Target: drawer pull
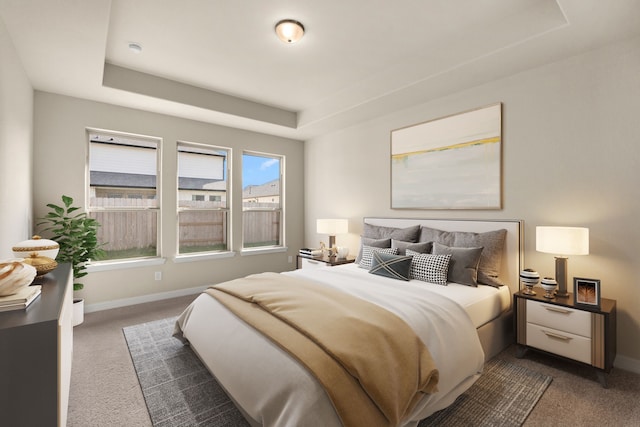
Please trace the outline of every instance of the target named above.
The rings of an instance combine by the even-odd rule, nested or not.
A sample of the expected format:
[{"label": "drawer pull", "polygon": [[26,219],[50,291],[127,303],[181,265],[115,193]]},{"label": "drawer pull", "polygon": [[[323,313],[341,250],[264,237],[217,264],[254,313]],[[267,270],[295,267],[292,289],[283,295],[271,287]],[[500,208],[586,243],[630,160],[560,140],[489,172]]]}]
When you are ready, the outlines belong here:
[{"label": "drawer pull", "polygon": [[546,310],[558,313],[565,314],[571,314],[571,311],[569,310],[562,309],[557,307],[549,306],[543,306]]},{"label": "drawer pull", "polygon": [[549,337],[552,338],[559,339],[565,341],[569,341],[573,338],[565,336],[546,331],[543,330],[543,333]]}]

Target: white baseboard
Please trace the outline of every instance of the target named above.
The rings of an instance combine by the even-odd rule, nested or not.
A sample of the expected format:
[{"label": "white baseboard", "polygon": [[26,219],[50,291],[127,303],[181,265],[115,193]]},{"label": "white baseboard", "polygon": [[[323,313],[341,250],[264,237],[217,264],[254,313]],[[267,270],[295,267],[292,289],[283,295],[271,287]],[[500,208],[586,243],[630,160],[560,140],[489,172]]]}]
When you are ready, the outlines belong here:
[{"label": "white baseboard", "polygon": [[209,287],[208,285],[197,287],[177,290],[151,294],[136,297],[120,299],[116,300],[99,303],[89,304],[85,304],[85,313],[100,311],[127,306],[173,298],[190,295],[199,294]]},{"label": "white baseboard", "polygon": [[639,374],[640,374],[640,360],[620,355],[617,355],[614,363],[614,367]]}]

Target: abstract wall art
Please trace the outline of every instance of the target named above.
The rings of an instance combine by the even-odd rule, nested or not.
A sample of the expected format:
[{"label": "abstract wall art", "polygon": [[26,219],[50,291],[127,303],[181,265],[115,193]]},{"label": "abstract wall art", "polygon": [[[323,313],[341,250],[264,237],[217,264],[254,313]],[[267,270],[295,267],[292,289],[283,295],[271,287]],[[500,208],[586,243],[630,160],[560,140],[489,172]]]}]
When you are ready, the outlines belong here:
[{"label": "abstract wall art", "polygon": [[501,181],[501,156],[502,146],[501,117],[502,103],[492,105],[391,131],[391,209],[498,209],[502,208]]}]

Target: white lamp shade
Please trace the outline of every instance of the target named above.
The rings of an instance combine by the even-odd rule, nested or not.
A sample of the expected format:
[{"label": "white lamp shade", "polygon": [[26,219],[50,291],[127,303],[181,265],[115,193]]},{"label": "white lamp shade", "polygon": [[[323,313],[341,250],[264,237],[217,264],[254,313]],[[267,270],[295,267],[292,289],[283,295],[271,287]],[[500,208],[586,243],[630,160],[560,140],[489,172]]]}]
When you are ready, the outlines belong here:
[{"label": "white lamp shade", "polygon": [[332,236],[340,234],[344,234],[348,233],[348,219],[317,219],[317,233],[322,234],[326,234]]},{"label": "white lamp shade", "polygon": [[582,227],[566,227],[544,226],[536,226],[536,250],[540,252],[549,253],[559,255],[585,255],[589,254],[589,229]]}]

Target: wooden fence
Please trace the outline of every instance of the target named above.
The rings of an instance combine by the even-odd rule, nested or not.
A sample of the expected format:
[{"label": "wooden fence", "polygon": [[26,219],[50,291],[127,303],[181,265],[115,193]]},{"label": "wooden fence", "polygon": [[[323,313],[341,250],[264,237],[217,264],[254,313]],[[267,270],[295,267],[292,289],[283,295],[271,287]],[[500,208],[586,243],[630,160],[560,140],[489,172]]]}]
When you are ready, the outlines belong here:
[{"label": "wooden fence", "polygon": [[[98,241],[104,243],[104,251],[134,251],[138,249],[157,248],[157,235],[158,211],[153,209],[135,210],[125,210],[131,208],[153,208],[158,205],[155,199],[132,199],[92,198],[92,205],[114,209],[123,208],[123,211],[109,210],[92,212],[91,216],[99,221],[101,225],[98,230]],[[180,206],[195,209],[180,211],[178,215],[179,225],[178,229],[179,245],[181,249],[190,247],[226,245],[228,237],[227,232],[228,210],[213,211],[200,209],[213,209],[224,207],[224,202],[204,201],[180,201]],[[243,225],[244,246],[248,247],[265,244],[277,244],[280,240],[280,212],[260,209],[272,209],[275,204],[265,203],[246,203],[244,207],[257,210],[245,210],[242,217]]]},{"label": "wooden fence", "polygon": [[203,211],[193,210],[179,212],[179,243],[180,247],[206,246],[211,245],[226,244],[227,240],[227,211],[211,211],[207,210]]},{"label": "wooden fence", "polygon": [[243,211],[243,238],[244,246],[248,247],[266,245],[277,245],[280,241],[280,211],[250,211]]}]

